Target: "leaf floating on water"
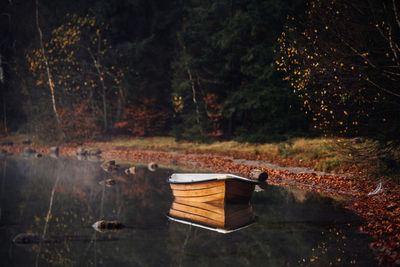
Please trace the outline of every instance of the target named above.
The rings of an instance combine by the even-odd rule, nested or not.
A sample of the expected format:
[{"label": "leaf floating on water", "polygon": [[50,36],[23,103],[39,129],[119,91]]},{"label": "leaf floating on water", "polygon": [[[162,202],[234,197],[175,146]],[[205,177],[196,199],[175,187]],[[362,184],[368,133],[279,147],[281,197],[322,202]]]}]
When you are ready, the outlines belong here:
[{"label": "leaf floating on water", "polygon": [[368,196],[369,196],[381,193],[383,192],[382,182],[380,182],[376,189],[373,191],[369,193],[368,192]]}]

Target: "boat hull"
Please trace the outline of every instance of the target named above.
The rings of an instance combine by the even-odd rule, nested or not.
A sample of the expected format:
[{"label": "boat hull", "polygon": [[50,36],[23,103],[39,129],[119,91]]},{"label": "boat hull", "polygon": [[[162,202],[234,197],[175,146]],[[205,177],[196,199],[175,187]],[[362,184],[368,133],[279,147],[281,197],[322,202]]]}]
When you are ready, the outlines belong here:
[{"label": "boat hull", "polygon": [[248,202],[250,199],[256,184],[236,179],[226,179],[224,180],[219,180],[207,181],[191,183],[170,183],[171,188],[175,199],[178,201],[205,202]]}]

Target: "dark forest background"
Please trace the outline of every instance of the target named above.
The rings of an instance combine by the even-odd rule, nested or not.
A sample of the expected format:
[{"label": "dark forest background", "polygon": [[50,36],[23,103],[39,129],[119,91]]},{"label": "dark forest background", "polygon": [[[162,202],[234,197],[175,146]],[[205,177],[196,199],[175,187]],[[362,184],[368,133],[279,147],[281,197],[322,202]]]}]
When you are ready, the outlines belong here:
[{"label": "dark forest background", "polygon": [[399,20],[395,1],[353,1],[251,0],[121,0],[109,1],[41,0],[37,1],[1,0],[0,5],[0,53],[1,59],[0,132],[16,132],[36,134],[46,139],[99,139],[115,135],[149,136],[172,135],[178,140],[193,140],[200,141],[233,139],[252,142],[264,142],[284,140],[296,136],[312,136],[324,134],[339,136],[363,136],[393,144],[399,142],[400,98],[399,79],[400,75]]}]

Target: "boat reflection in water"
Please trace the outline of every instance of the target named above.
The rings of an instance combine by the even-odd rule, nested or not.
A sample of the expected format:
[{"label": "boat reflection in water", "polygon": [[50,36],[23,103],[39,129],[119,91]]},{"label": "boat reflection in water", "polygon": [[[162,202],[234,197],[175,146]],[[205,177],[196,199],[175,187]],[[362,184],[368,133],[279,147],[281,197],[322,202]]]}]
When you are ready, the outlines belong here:
[{"label": "boat reflection in water", "polygon": [[195,226],[223,233],[228,233],[242,229],[250,225],[255,222],[255,216],[252,207],[249,203],[242,204],[238,203],[220,202],[208,202],[210,203],[184,201],[175,199],[172,204],[170,209],[168,218],[173,221]]}]

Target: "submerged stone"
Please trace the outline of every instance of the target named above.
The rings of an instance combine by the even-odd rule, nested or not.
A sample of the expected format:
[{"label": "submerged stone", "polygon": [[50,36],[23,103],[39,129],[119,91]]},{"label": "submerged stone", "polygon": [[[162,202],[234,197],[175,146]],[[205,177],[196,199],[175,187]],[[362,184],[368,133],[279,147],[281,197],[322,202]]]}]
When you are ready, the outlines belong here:
[{"label": "submerged stone", "polygon": [[3,144],[1,145],[6,146],[13,146],[14,143],[11,141],[6,141],[1,143]]},{"label": "submerged stone", "polygon": [[135,166],[133,166],[127,169],[124,170],[125,174],[130,175],[130,174],[133,175],[135,174]]},{"label": "submerged stone", "polygon": [[111,221],[102,220],[95,222],[92,226],[95,230],[101,232],[112,231],[116,231],[124,228],[125,226],[121,223],[117,221]]},{"label": "submerged stone", "polygon": [[99,155],[103,152],[98,148],[93,148],[88,150],[88,154],[93,156],[95,155]]},{"label": "submerged stone", "polygon": [[108,187],[115,185],[116,183],[117,182],[113,179],[105,179],[107,180],[103,180],[99,182],[99,184],[107,186],[110,186]]},{"label": "submerged stone", "polygon": [[23,153],[27,155],[31,154],[36,153],[36,150],[33,149],[28,147],[26,147],[23,149]]},{"label": "submerged stone", "polygon": [[17,244],[36,244],[45,241],[45,240],[38,235],[37,234],[29,233],[21,233],[14,237],[13,242]]},{"label": "submerged stone", "polygon": [[22,141],[22,144],[27,145],[29,145],[33,142],[29,139],[26,139]]},{"label": "submerged stone", "polygon": [[81,147],[79,147],[76,152],[76,155],[79,156],[83,156],[88,154],[88,151]]},{"label": "submerged stone", "polygon": [[148,165],[148,170],[153,171],[151,172],[155,172],[156,171],[158,167],[157,163],[153,162],[150,162]]},{"label": "submerged stone", "polygon": [[59,147],[57,146],[52,146],[54,147],[50,147],[50,153],[53,154],[58,155],[59,153]]},{"label": "submerged stone", "polygon": [[105,161],[102,165],[101,163],[101,167],[104,171],[109,172],[116,171],[119,167],[120,166],[116,164],[114,160],[109,160],[111,161]]}]

